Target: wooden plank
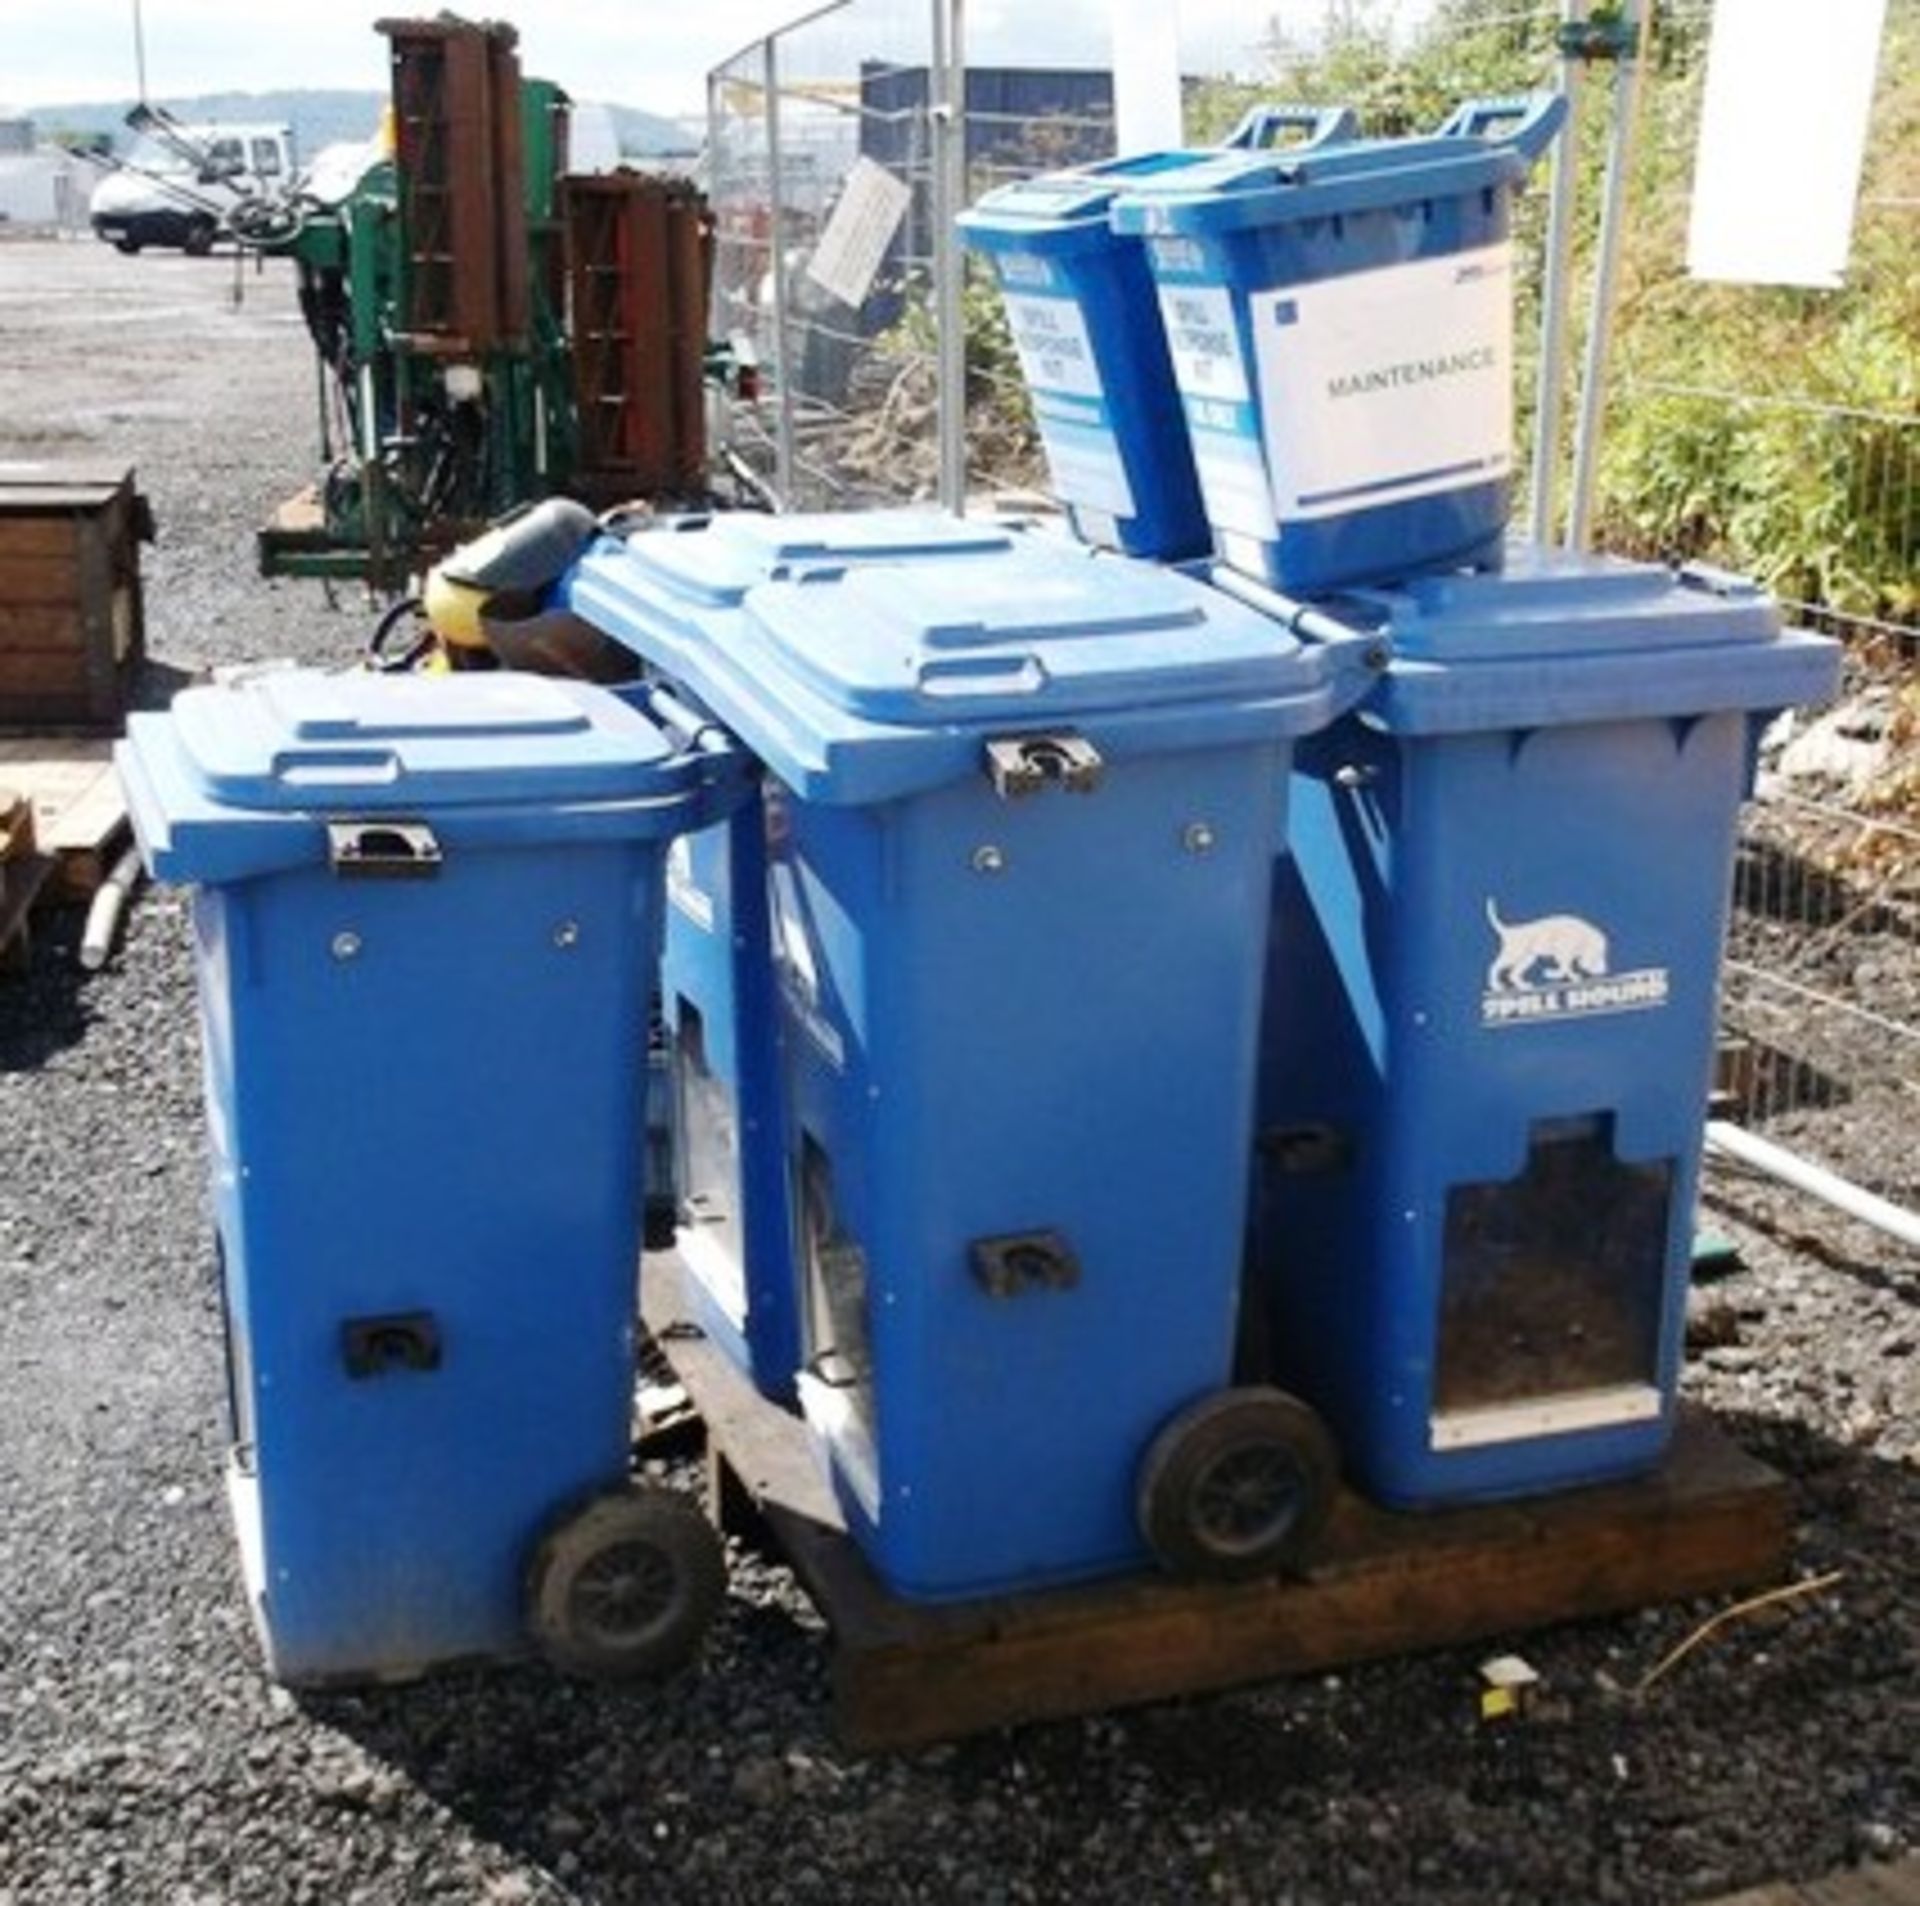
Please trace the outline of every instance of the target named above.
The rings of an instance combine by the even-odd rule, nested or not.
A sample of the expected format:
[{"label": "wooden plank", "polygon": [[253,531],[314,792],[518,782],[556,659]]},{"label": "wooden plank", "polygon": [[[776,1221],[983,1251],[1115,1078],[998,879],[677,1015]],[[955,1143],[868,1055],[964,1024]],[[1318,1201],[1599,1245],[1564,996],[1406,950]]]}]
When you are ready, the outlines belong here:
[{"label": "wooden plank", "polygon": [[79,562],[73,550],[61,553],[17,553],[0,540],[0,600],[12,606],[29,604],[72,605],[79,591]]},{"label": "wooden plank", "polygon": [[0,971],[22,971],[31,961],[29,922],[30,911],[57,868],[52,856],[33,853],[14,857],[0,871]]},{"label": "wooden plank", "polygon": [[1702,1906],[1920,1906],[1920,1858],[1909,1857],[1889,1864],[1867,1864],[1799,1884],[1779,1880],[1706,1902]]},{"label": "wooden plank", "polygon": [[78,653],[85,634],[85,621],[78,603],[18,603],[0,599],[0,651],[54,651]]},{"label": "wooden plank", "polygon": [[1416,1516],[1392,1515],[1350,1494],[1341,1500],[1318,1562],[1305,1580],[1193,1586],[1154,1575],[956,1606],[915,1606],[888,1595],[849,1539],[799,1420],[760,1397],[720,1350],[689,1330],[690,1311],[676,1259],[650,1256],[642,1283],[644,1314],[707,1422],[710,1439],[832,1628],[835,1719],[842,1737],[859,1748],[904,1747],[1019,1722],[1055,1718],[1501,1635],[1671,1599],[1715,1593],[1777,1579],[1785,1562],[1790,1526],[1785,1485],[1699,1415],[1684,1415],[1669,1462],[1652,1477],[1537,1501]]},{"label": "wooden plank", "polygon": [[88,897],[106,876],[116,841],[128,824],[124,796],[111,760],[111,740],[36,737],[0,738],[0,783],[22,794],[32,803],[38,846],[55,861],[56,877],[47,890],[48,898],[73,900]]},{"label": "wooden plank", "polygon": [[70,514],[44,515],[0,512],[0,562],[19,557],[54,557],[71,554],[78,534],[78,520]]}]

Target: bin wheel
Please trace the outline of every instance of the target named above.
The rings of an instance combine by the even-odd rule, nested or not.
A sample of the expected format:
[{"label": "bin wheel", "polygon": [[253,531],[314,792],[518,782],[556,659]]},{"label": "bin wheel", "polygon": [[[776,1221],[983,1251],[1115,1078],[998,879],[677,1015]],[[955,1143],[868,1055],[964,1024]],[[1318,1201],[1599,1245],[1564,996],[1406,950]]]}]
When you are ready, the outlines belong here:
[{"label": "bin wheel", "polygon": [[663,1489],[637,1487],[600,1496],[548,1533],[538,1547],[529,1574],[527,1601],[530,1630],[541,1651],[560,1671],[590,1679],[619,1680],[665,1673],[691,1659],[725,1591],[725,1565],[717,1535],[691,1501]]},{"label": "bin wheel", "polygon": [[182,242],[182,250],[188,257],[203,257],[210,254],[217,234],[217,228],[213,220],[203,217],[196,217],[190,221]]},{"label": "bin wheel", "polygon": [[1164,1567],[1177,1576],[1218,1580],[1244,1579],[1300,1566],[1307,1559],[1331,1512],[1338,1473],[1336,1446],[1318,1414],[1298,1398],[1276,1389],[1245,1387],[1214,1392],[1173,1417],[1154,1438],[1140,1466],[1136,1509],[1143,1538]]}]

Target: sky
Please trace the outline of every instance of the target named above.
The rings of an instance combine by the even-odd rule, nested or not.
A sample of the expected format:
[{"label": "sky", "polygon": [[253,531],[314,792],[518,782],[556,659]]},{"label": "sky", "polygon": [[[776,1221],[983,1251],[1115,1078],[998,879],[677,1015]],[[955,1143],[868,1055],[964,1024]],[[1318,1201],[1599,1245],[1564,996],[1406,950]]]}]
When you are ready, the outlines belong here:
[{"label": "sky", "polygon": [[[520,29],[524,71],[556,80],[574,94],[675,114],[701,110],[706,70],[757,36],[802,14],[808,0],[517,0],[480,0],[467,11],[512,19]],[[439,0],[392,0],[385,6],[343,0],[140,0],[151,96],[292,86],[382,88],[386,75],[372,21],[389,14],[430,14]],[[134,94],[134,0],[0,0],[0,104],[18,107]],[[967,0],[971,63],[1106,64],[1108,0]],[[1190,71],[1248,71],[1264,24],[1275,13],[1306,25],[1321,18],[1324,0],[1179,0],[1182,64]],[[856,60],[874,21],[893,23],[896,33],[923,17],[924,0],[857,0],[854,9],[814,30],[815,57]]]}]

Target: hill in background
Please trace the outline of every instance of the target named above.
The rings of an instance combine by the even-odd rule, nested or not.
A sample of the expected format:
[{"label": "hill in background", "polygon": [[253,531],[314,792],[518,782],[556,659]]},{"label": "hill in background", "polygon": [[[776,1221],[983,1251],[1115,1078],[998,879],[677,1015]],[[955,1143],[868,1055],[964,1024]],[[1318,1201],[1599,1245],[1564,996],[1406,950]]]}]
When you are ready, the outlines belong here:
[{"label": "hill in background", "polygon": [[[387,94],[369,89],[286,89],[251,93],[229,92],[165,99],[155,102],[185,122],[265,121],[292,125],[298,154],[307,159],[329,144],[367,139],[376,127]],[[698,131],[656,114],[623,106],[609,105],[622,153],[635,158],[687,153],[699,145]],[[123,99],[40,106],[29,111],[42,136],[110,134],[116,136],[116,150],[129,143],[123,122],[134,101]]]}]

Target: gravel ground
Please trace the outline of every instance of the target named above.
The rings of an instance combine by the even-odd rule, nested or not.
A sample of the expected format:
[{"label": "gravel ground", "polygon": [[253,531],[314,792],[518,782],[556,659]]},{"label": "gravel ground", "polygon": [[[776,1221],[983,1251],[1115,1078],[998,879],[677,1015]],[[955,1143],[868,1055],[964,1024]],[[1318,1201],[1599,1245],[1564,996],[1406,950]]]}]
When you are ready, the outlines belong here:
[{"label": "gravel ground", "polygon": [[[72,969],[78,920],[53,916],[29,974],[0,995],[0,1902],[694,1901],[1401,1900],[1494,1902],[1688,1900],[1777,1875],[1801,1877],[1920,1846],[1919,1263],[1789,1197],[1716,1173],[1711,1214],[1742,1243],[1744,1268],[1696,1294],[1699,1349],[1686,1383],[1793,1480],[1799,1570],[1844,1569],[1838,1590],[1721,1634],[1639,1701],[1620,1694],[1712,1609],[1676,1606],[1522,1640],[1550,1695],[1527,1720],[1489,1728],[1475,1719],[1477,1648],[1082,1723],[1036,1727],[910,1758],[854,1760],[828,1737],[822,1628],[785,1571],[736,1553],[730,1599],[702,1667],[644,1693],[586,1692],[525,1668],[355,1697],[293,1698],[264,1681],[246,1625],[220,1487],[222,1380],[208,1242],[190,965],[179,897],[147,893],[117,966],[83,986]],[[310,368],[284,273],[249,274],[236,312],[231,264],[20,242],[0,244],[0,452],[134,460],[163,528],[147,567],[153,649],[175,668],[270,653],[346,659],[367,624],[361,603],[332,611],[315,584],[262,585],[251,573],[253,522],[308,474]]]}]

